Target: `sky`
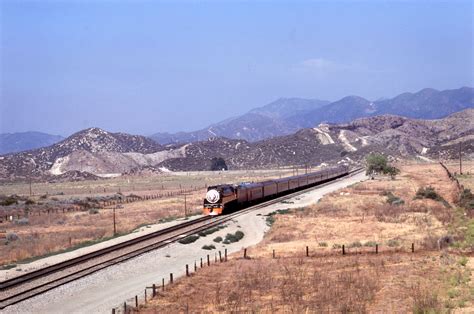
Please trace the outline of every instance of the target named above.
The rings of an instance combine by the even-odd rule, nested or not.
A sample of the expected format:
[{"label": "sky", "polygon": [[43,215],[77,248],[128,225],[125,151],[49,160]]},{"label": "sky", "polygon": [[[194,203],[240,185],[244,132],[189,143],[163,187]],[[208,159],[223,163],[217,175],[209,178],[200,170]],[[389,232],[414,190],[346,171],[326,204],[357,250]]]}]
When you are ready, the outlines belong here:
[{"label": "sky", "polygon": [[158,132],[192,131],[269,103],[281,97],[315,98],[334,101],[348,95],[358,95],[371,100],[420,90],[426,87],[442,90],[474,85],[473,73],[474,17],[473,1],[368,1],[325,2],[319,1],[209,1],[44,1],[0,0],[0,133],[30,131],[39,131],[66,136],[88,127],[100,127],[109,131],[148,135]]}]

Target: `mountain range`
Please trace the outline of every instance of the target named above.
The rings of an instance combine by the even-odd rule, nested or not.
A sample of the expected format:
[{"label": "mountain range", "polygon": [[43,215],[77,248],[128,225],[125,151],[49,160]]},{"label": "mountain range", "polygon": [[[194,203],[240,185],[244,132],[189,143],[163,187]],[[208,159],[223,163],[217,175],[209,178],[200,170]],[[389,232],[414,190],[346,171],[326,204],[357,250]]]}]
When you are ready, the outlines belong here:
[{"label": "mountain range", "polygon": [[474,88],[463,87],[458,89],[439,91],[427,88],[415,93],[404,93],[393,98],[371,101],[358,96],[348,96],[334,102],[313,99],[291,98],[282,98],[265,106],[254,109],[240,116],[228,119],[193,132],[181,132],[172,134],[166,133],[154,133],[151,138],[162,144],[195,142],[217,137],[224,137],[234,139],[241,139],[252,142],[293,133],[300,129],[314,127],[321,123],[346,123],[358,118],[387,114],[391,114],[420,119],[434,119],[441,118],[464,109],[474,107]]},{"label": "mountain range", "polygon": [[163,146],[144,136],[108,132],[97,128],[91,128],[76,133],[60,142],[48,147],[19,153],[0,156],[0,180],[5,181],[24,180],[28,178],[35,180],[64,180],[86,178],[97,176],[105,177],[124,174],[132,175],[147,172],[209,170],[212,158],[219,157],[224,159],[229,169],[250,169],[310,165],[345,163],[358,163],[370,152],[381,152],[396,158],[417,158],[427,160],[456,157],[458,144],[463,142],[463,151],[467,158],[474,158],[474,109],[466,109],[442,119],[427,120],[410,118],[393,115],[383,115],[357,119],[348,123],[320,124],[316,127],[302,129],[292,134],[254,142],[239,139],[213,138],[196,142]]},{"label": "mountain range", "polygon": [[0,134],[0,155],[10,153],[18,152],[48,146],[56,143],[64,139],[64,137],[57,135],[52,135],[40,132],[20,132],[18,133],[6,133]]}]

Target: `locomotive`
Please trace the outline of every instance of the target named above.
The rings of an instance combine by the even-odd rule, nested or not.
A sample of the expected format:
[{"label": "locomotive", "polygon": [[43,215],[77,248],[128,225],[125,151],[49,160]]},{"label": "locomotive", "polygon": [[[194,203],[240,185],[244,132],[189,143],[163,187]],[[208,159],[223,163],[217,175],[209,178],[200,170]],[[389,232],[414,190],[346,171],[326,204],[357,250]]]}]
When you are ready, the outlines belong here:
[{"label": "locomotive", "polygon": [[305,174],[260,182],[250,183],[243,183],[235,185],[231,184],[225,184],[213,186],[209,186],[203,203],[203,215],[218,215],[232,211],[242,207],[257,203],[313,186],[347,175],[349,171],[347,166],[340,165],[340,166],[325,169]]}]

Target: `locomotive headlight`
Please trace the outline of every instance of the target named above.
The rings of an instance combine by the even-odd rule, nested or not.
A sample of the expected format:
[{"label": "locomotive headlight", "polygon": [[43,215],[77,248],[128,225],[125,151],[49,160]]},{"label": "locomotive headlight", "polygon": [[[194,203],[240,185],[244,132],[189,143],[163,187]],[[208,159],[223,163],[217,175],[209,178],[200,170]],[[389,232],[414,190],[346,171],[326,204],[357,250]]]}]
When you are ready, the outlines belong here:
[{"label": "locomotive headlight", "polygon": [[213,189],[211,190],[209,190],[206,194],[206,200],[210,203],[215,203],[220,199],[219,192],[217,190]]}]

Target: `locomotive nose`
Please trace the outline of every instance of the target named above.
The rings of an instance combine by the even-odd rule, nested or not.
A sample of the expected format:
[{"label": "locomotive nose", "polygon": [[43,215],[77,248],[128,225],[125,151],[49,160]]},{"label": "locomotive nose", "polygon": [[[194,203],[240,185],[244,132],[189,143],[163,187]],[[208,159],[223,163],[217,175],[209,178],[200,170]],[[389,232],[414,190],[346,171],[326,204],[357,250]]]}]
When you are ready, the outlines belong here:
[{"label": "locomotive nose", "polygon": [[219,192],[213,188],[206,193],[206,200],[210,203],[215,203],[220,199]]}]

